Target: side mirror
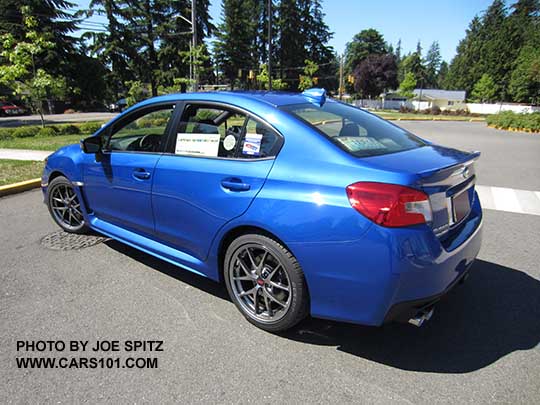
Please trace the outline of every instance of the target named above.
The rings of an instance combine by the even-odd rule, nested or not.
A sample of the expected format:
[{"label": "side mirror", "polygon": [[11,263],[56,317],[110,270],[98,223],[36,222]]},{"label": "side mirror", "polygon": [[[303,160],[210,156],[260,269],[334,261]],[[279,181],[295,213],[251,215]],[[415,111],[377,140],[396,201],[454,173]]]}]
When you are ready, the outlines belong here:
[{"label": "side mirror", "polygon": [[83,139],[81,142],[81,146],[84,153],[92,154],[96,154],[100,152],[101,152],[102,146],[102,140],[100,136],[93,136]]}]

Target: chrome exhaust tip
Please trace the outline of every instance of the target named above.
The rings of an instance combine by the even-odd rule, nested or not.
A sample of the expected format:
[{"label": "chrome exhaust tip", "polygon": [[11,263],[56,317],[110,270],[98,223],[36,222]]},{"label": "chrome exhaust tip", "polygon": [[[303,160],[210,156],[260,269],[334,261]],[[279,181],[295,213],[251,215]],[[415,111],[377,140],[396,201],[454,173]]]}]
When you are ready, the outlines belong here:
[{"label": "chrome exhaust tip", "polygon": [[433,314],[434,310],[433,306],[432,308],[426,309],[421,311],[414,317],[408,320],[408,324],[409,323],[417,327],[421,327],[424,323],[425,322],[430,320]]}]

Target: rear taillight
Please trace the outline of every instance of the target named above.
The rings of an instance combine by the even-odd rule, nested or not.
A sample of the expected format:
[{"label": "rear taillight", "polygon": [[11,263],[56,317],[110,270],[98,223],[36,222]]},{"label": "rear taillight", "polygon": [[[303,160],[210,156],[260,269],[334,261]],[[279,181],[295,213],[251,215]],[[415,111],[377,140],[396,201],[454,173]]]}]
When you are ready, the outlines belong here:
[{"label": "rear taillight", "polygon": [[350,185],[346,188],[349,201],[352,207],[365,216],[374,222],[382,226],[389,227],[400,227],[430,222],[432,218],[432,211],[428,196],[421,191],[400,185],[370,182],[359,182]]}]

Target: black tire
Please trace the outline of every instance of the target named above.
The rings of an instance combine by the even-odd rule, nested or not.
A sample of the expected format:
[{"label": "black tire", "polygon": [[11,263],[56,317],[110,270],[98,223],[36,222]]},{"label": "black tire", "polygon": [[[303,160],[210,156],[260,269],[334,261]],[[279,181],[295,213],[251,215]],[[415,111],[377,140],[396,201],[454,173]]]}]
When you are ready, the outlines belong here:
[{"label": "black tire", "polygon": [[47,199],[47,205],[49,212],[55,223],[65,231],[70,233],[83,234],[88,233],[90,229],[86,224],[82,215],[82,208],[74,191],[73,186],[69,180],[62,176],[58,176],[51,181],[48,186]]},{"label": "black tire", "polygon": [[[307,316],[309,311],[309,297],[306,282],[302,269],[296,259],[288,249],[272,238],[259,234],[246,234],[235,239],[228,247],[225,255],[224,266],[224,277],[227,289],[231,299],[248,321],[261,329],[272,332],[280,332],[292,328]],[[241,267],[239,261],[246,249],[253,253],[266,251],[267,254],[262,253],[258,256],[254,256],[251,262],[259,260],[261,275],[255,276],[257,266],[253,263],[253,275],[257,278],[250,281],[248,276],[242,277],[248,281],[233,281],[240,279],[239,274]],[[246,299],[240,297],[238,285],[242,283],[247,283],[246,289],[251,288],[249,282],[253,282],[253,288],[261,290],[259,298],[254,292],[255,300],[249,295],[251,302],[256,302],[255,306],[266,308],[266,315],[268,319],[264,320],[258,319],[257,309],[250,308],[245,304]],[[279,277],[278,285],[283,285],[288,288],[289,292],[283,294],[286,298],[287,307],[278,305],[278,301],[267,300],[270,296],[277,297],[282,291],[274,289],[276,277]],[[280,316],[279,319],[273,320],[270,315],[276,316],[278,312]],[[265,260],[271,264],[265,267]],[[262,278],[264,285],[258,285]],[[275,306],[274,310],[267,308]],[[258,314],[261,318],[264,313]]]}]

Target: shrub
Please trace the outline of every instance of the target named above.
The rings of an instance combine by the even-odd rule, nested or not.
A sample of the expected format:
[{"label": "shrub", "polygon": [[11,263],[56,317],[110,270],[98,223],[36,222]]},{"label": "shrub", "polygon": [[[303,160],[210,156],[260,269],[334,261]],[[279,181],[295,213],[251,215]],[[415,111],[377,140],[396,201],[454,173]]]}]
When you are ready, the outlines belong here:
[{"label": "shrub", "polygon": [[439,115],[441,112],[441,110],[439,106],[435,105],[431,107],[431,114],[434,115]]},{"label": "shrub", "polygon": [[102,122],[86,122],[79,125],[80,133],[87,134],[92,134],[101,128],[102,124]]},{"label": "shrub", "polygon": [[420,112],[423,114],[429,114],[427,115],[431,114],[431,108],[428,108],[424,109]]},{"label": "shrub", "polygon": [[12,133],[14,129],[12,128],[0,128],[0,140],[7,140],[12,139]]},{"label": "shrub", "polygon": [[413,108],[410,107],[405,105],[401,105],[399,111],[401,113],[410,113],[414,111]]},{"label": "shrub", "polygon": [[36,135],[38,137],[52,137],[56,135],[57,135],[57,129],[51,126],[47,126],[47,127],[40,128]]},{"label": "shrub", "polygon": [[137,128],[151,128],[153,125],[153,120],[148,118],[143,118],[136,121]]},{"label": "shrub", "polygon": [[72,135],[79,134],[80,130],[78,126],[71,124],[67,124],[63,125],[60,125],[56,126],[57,131],[58,135]]},{"label": "shrub", "polygon": [[493,126],[499,129],[515,129],[533,132],[540,132],[540,112],[519,114],[511,111],[503,111],[503,112],[485,117],[488,125]]},{"label": "shrub", "polygon": [[154,118],[152,121],[153,127],[163,127],[167,125],[168,119],[166,118]]},{"label": "shrub", "polygon": [[23,138],[32,137],[36,136],[40,129],[40,127],[34,126],[22,126],[17,128],[12,132],[11,136],[14,138]]},{"label": "shrub", "polygon": [[67,109],[64,112],[64,114],[73,114],[77,112],[77,111],[71,108]]}]

